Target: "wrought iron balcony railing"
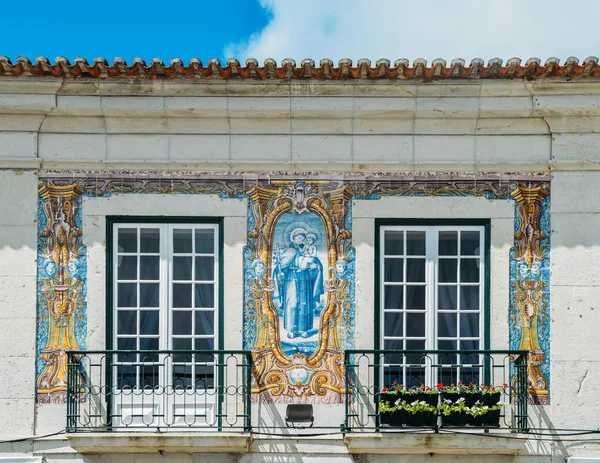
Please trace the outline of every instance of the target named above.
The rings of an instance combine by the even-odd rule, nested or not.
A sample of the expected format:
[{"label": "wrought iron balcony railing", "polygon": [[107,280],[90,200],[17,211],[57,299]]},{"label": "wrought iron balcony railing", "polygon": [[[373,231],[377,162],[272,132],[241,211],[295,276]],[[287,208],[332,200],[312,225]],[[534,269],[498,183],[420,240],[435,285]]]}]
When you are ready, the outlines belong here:
[{"label": "wrought iron balcony railing", "polygon": [[111,430],[160,430],[200,428],[204,431],[249,431],[251,412],[250,387],[252,360],[249,352],[243,351],[106,351],[68,352],[67,432]]},{"label": "wrought iron balcony railing", "polygon": [[[192,429],[207,431],[228,431],[249,432],[251,428],[251,389],[252,357],[249,351],[70,351],[68,355],[67,432],[142,430],[162,431]],[[502,385],[509,384],[500,397],[502,404],[500,427],[519,432],[527,432],[527,351],[502,351],[492,350],[466,351],[352,350],[345,353],[346,384],[344,432],[383,431],[390,429],[383,423],[379,411],[380,391],[394,383],[410,386],[465,383]],[[444,425],[440,416],[436,426]]]},{"label": "wrought iron balcony railing", "polygon": [[[527,432],[527,351],[511,350],[444,351],[440,350],[419,351],[411,350],[350,350],[345,352],[346,388],[345,405],[346,409],[345,432],[375,431],[384,431],[393,429],[384,424],[379,410],[382,388],[391,388],[394,384],[409,388],[424,385],[434,389],[438,384],[447,385],[457,385],[459,381],[464,384],[506,386],[499,400],[503,404],[500,414],[500,427],[509,429],[516,432]],[[432,427],[445,426],[440,412],[439,416]]]}]

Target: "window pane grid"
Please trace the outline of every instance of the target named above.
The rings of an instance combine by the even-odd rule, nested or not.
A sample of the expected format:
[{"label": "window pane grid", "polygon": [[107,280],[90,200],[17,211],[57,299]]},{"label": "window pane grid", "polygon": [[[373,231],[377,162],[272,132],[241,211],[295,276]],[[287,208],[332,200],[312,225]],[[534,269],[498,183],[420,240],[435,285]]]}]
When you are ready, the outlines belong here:
[{"label": "window pane grid", "polygon": [[[137,351],[167,349],[177,339],[189,342],[188,350],[214,350],[216,342],[215,296],[217,289],[217,226],[187,225],[174,225],[114,224],[116,237],[113,252],[115,290],[114,294],[115,318],[115,339],[117,349]],[[215,355],[207,355],[182,363],[167,355],[149,354],[134,353],[121,355],[117,354],[115,369],[115,378],[118,387],[141,388],[158,385],[158,374],[152,370],[152,379],[148,382],[148,368],[157,365],[167,369],[173,373],[163,375],[160,381],[175,385],[175,379],[187,387],[195,385],[188,380],[199,381],[205,387],[215,387]],[[191,333],[184,335],[175,335],[171,326],[171,315],[178,312],[189,312]],[[176,289],[181,293],[190,290],[185,304],[177,310],[172,289]],[[178,269],[184,271],[177,278],[174,274],[173,263],[176,258],[188,259],[179,263]],[[193,371],[184,372],[178,367],[188,363],[193,366]],[[166,336],[160,334],[159,328],[167,323]],[[193,307],[199,296],[201,307]]]},{"label": "window pane grid", "polygon": [[[475,350],[480,347],[482,323],[484,261],[483,256],[483,227],[475,226],[456,227],[438,226],[423,227],[410,226],[406,227],[381,227],[381,260],[380,264],[381,312],[381,348],[400,350],[418,349]],[[403,377],[396,379],[404,384],[408,384],[410,374],[415,374],[414,368],[410,372],[406,369],[415,363],[415,359],[408,359],[406,355],[384,365],[393,369],[383,374],[399,374],[401,368]],[[434,371],[429,381],[440,376]],[[423,294],[415,293],[417,288],[422,288]],[[415,364],[422,365],[422,358]]]}]

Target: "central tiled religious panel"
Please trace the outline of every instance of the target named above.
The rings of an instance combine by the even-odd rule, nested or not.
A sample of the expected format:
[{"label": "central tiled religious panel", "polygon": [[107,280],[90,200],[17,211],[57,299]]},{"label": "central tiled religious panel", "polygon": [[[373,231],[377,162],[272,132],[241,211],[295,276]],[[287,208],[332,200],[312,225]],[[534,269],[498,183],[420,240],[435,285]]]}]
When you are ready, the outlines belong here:
[{"label": "central tiled religious panel", "polygon": [[314,401],[341,402],[344,389],[343,348],[353,344],[353,333],[349,326],[354,317],[354,306],[351,293],[353,269],[353,251],[351,247],[348,218],[348,202],[353,193],[345,187],[324,190],[318,183],[274,183],[272,187],[255,186],[247,192],[252,202],[252,218],[246,253],[246,328],[245,347],[253,351],[255,363],[254,392],[267,394],[272,400],[285,402],[309,397]]}]

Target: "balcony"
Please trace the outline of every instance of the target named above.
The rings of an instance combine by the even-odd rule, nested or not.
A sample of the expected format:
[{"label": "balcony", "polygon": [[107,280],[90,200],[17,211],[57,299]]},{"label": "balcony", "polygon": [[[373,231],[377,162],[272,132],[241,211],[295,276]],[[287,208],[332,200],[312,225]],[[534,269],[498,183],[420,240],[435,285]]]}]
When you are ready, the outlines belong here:
[{"label": "balcony", "polygon": [[250,398],[251,356],[247,351],[104,351],[68,352],[67,432],[73,433],[97,431],[161,431],[199,429],[205,432],[246,432],[250,430],[251,403]]},{"label": "balcony", "polygon": [[[262,417],[251,417],[252,357],[249,351],[223,351],[93,351],[68,353],[67,431],[74,446],[92,451],[109,446],[114,451],[126,438],[129,446],[134,439],[138,448],[166,448],[169,438],[175,448],[196,450],[203,445],[213,452],[221,449],[248,448],[250,431],[261,431]],[[316,429],[338,427],[346,437],[346,442],[357,442],[364,436],[399,430],[385,424],[379,412],[381,388],[395,383],[410,386],[462,383],[509,385],[501,394],[500,428],[504,431],[527,433],[527,351],[482,350],[478,351],[428,351],[350,350],[345,353],[346,381],[343,422],[314,424]],[[405,431],[433,431],[442,433],[448,429],[439,416],[435,424],[419,429],[403,427]],[[474,433],[485,431],[483,426],[467,428]],[[162,435],[160,444],[147,444],[155,440]],[[204,437],[194,440],[212,433],[213,441]],[[221,444],[214,444],[215,439],[221,439]],[[111,436],[110,442],[102,437]]]},{"label": "balcony", "polygon": [[[527,432],[527,351],[506,351],[496,350],[456,351],[430,350],[426,351],[404,350],[350,350],[345,352],[346,389],[345,402],[346,410],[344,428],[345,432],[381,432],[399,430],[385,424],[379,411],[380,393],[385,388],[390,388],[395,384],[408,388],[429,385],[435,388],[437,384],[450,385],[465,384],[508,385],[501,394],[500,428],[508,429],[514,432]],[[444,424],[443,417],[439,416],[430,427],[436,430],[451,427]],[[440,394],[439,403],[444,399]],[[466,429],[474,429],[470,426]]]}]

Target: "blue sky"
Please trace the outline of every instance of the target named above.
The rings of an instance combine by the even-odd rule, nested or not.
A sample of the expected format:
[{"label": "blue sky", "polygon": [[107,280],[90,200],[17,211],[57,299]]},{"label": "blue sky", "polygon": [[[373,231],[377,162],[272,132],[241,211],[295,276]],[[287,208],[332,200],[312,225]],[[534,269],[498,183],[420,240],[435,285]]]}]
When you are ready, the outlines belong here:
[{"label": "blue sky", "polygon": [[172,57],[179,57],[186,62],[193,57],[198,57],[204,62],[213,57],[223,59],[224,48],[227,44],[242,41],[265,26],[269,17],[269,11],[261,7],[257,0],[102,0],[93,2],[68,0],[3,0],[2,5],[2,33],[0,37],[0,55],[8,56],[13,62],[17,56],[27,56],[32,60],[38,56],[46,56],[53,61],[56,56],[64,56],[72,60],[77,56],[82,56],[91,61],[100,55],[110,60],[116,56],[124,57],[129,63],[135,57],[143,58],[148,62],[155,57],[160,57],[167,63]]},{"label": "blue sky", "polygon": [[143,57],[148,63],[152,57],[161,57],[166,63],[175,56],[186,61],[196,56],[205,63],[214,56],[222,60],[235,56],[242,62],[250,56],[262,62],[268,56],[279,61],[289,56],[299,62],[306,57],[318,62],[323,56],[337,61],[342,58],[370,58],[373,63],[379,58],[414,60],[421,57],[430,61],[440,57],[449,61],[460,56],[468,62],[475,57],[508,59],[515,56],[524,60],[535,55],[544,61],[553,55],[563,61],[571,55],[582,60],[591,55],[600,56],[600,37],[596,26],[600,17],[600,0],[250,0],[102,0],[95,2],[67,0],[3,0],[2,5],[2,33],[0,37],[0,55],[5,55],[14,61],[20,54],[32,59],[43,54],[53,61],[56,56],[93,58],[101,55],[109,60],[116,56],[124,57],[129,64],[134,57]]}]

